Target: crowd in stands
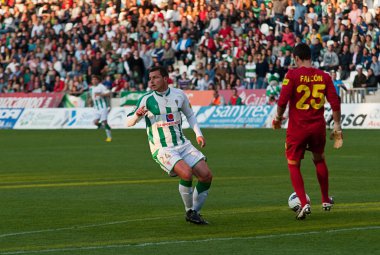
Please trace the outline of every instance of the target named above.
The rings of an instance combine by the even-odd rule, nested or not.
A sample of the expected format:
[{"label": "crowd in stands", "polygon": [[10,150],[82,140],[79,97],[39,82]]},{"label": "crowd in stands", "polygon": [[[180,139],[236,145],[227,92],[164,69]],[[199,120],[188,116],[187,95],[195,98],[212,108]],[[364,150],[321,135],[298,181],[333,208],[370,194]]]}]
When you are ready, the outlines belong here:
[{"label": "crowd in stands", "polygon": [[312,64],[329,72],[336,71],[340,80],[347,80],[358,72],[359,78],[352,82],[353,87],[377,87],[380,80],[380,34],[379,29],[380,9],[374,1],[336,0],[150,0],[0,0],[0,93],[25,92],[62,92],[77,95],[89,89],[92,74],[101,75],[104,84],[116,93],[122,91],[143,91],[147,89],[147,70],[154,65],[163,65],[168,68],[172,85],[184,89],[204,90],[217,89],[264,89],[268,87],[271,75],[276,75],[280,84],[288,68],[293,68],[292,48],[301,41],[309,44],[312,50]]}]

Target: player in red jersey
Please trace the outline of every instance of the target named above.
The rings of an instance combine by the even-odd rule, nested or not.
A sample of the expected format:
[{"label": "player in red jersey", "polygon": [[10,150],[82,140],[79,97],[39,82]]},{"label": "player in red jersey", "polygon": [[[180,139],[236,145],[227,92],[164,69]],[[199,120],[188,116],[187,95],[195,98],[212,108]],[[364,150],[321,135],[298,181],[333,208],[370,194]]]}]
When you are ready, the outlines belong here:
[{"label": "player in red jersey", "polygon": [[334,200],[328,196],[328,170],[324,156],[324,149],[326,141],[326,132],[324,114],[325,97],[330,104],[333,111],[334,127],[332,134],[335,148],[340,148],[343,143],[342,133],[340,121],[341,117],[340,106],[340,101],[335,89],[330,75],[311,66],[311,52],[309,46],[305,44],[299,44],[294,48],[293,55],[297,68],[288,71],[283,81],[283,84],[277,106],[277,115],[271,124],[274,129],[280,129],[284,112],[289,102],[289,114],[288,127],[286,137],[286,154],[291,181],[294,189],[301,202],[301,206],[297,212],[296,219],[304,219],[306,215],[311,213],[311,208],[307,201],[302,175],[300,171],[300,165],[301,161],[304,157],[305,150],[311,150],[322,195],[322,208],[325,210],[330,210]]}]

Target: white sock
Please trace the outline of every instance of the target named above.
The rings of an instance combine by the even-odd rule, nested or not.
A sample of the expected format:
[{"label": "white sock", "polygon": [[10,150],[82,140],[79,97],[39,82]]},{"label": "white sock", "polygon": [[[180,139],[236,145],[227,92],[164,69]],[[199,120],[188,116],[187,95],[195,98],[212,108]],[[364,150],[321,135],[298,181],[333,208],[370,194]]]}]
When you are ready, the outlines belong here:
[{"label": "white sock", "polygon": [[183,202],[185,206],[185,210],[187,211],[191,209],[192,209],[193,203],[193,188],[191,187],[187,187],[183,185],[179,184],[179,192],[182,198]]},{"label": "white sock", "polygon": [[112,130],[106,129],[105,129],[107,137],[108,138],[112,138],[111,131]]},{"label": "white sock", "polygon": [[196,189],[195,187],[193,194],[193,210],[200,212],[200,211],[204,204],[208,195],[208,190],[202,191],[204,192],[198,193],[197,187]]}]

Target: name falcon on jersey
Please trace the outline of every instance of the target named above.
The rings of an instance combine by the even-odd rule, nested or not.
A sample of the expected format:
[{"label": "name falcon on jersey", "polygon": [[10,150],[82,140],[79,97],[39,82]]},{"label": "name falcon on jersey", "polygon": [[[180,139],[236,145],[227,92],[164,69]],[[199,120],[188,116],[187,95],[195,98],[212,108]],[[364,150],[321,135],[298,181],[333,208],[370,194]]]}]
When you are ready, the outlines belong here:
[{"label": "name falcon on jersey", "polygon": [[300,82],[321,82],[323,81],[323,77],[320,75],[315,75],[309,76],[301,75],[300,78]]}]

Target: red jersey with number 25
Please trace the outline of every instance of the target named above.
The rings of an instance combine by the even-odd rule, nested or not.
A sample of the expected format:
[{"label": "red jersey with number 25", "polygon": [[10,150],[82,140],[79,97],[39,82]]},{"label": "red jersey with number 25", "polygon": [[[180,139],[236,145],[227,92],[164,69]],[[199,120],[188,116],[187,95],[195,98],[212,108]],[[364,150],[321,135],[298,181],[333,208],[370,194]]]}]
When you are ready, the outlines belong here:
[{"label": "red jersey with number 25", "polygon": [[324,110],[325,99],[326,97],[331,106],[333,111],[340,111],[340,101],[335,89],[330,75],[321,70],[311,67],[299,67],[301,68],[292,69],[288,71],[283,81],[279,99],[278,102],[278,106],[285,108],[289,102],[289,114],[288,131],[300,132],[316,128],[325,127]]}]

